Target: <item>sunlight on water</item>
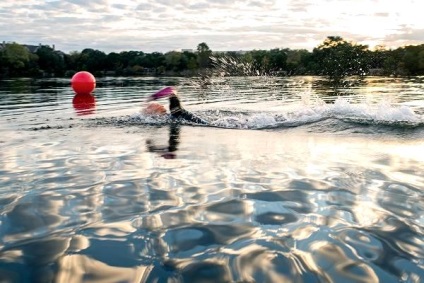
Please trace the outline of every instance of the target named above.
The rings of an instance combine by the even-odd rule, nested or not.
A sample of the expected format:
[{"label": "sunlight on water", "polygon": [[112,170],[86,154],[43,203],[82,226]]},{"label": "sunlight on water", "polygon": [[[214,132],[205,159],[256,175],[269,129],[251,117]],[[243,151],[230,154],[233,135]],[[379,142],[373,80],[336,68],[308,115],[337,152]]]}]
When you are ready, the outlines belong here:
[{"label": "sunlight on water", "polygon": [[[75,106],[68,80],[10,81],[0,83],[0,139],[2,164],[0,170],[0,282],[420,282],[424,276],[424,178],[423,127],[424,93],[421,78],[368,78],[361,82],[333,89],[314,77],[212,77],[209,85],[201,87],[191,79],[160,78],[99,78],[94,104],[88,104],[88,113]],[[168,117],[150,117],[141,113],[146,97],[164,85],[177,85],[185,107],[211,123],[207,126],[172,123]]]}]

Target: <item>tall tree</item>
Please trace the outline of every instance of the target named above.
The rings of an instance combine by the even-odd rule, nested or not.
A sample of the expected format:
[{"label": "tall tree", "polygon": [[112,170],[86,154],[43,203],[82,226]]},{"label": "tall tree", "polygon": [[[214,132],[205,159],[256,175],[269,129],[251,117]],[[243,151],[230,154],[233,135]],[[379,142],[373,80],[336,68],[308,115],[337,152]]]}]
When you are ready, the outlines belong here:
[{"label": "tall tree", "polygon": [[48,46],[42,46],[37,49],[36,53],[38,57],[38,65],[40,69],[52,75],[60,76],[64,74],[65,70],[65,64],[64,57],[61,53],[57,52],[52,48]]},{"label": "tall tree", "polygon": [[105,70],[106,60],[107,57],[105,53],[101,51],[92,49],[90,48],[86,48],[81,52],[81,56],[80,58],[82,62],[81,62],[83,67],[82,70],[86,70],[91,72],[95,74],[101,72]]},{"label": "tall tree", "polygon": [[327,76],[333,79],[339,79],[351,75],[365,75],[368,71],[368,46],[364,45],[360,45],[345,41],[344,39],[338,36],[329,36],[323,43],[313,50],[313,55],[316,65],[319,69],[315,71],[319,74]]},{"label": "tall tree", "polygon": [[106,59],[105,66],[108,71],[112,71],[116,73],[114,74],[120,74],[120,73],[122,70],[122,63],[120,59],[120,54],[114,52],[110,52],[106,57]]},{"label": "tall tree", "polygon": [[422,74],[424,71],[424,43],[423,45],[411,46],[407,46],[403,47],[403,59],[402,59],[405,70],[408,75],[415,75]]},{"label": "tall tree", "polygon": [[286,51],[287,57],[286,64],[286,68],[288,72],[288,74],[293,75],[300,75],[308,73],[309,68],[308,67],[310,61],[311,53],[307,50],[303,49],[299,50],[293,50],[287,49]]},{"label": "tall tree", "polygon": [[180,68],[180,66],[182,58],[182,53],[180,52],[174,51],[170,51],[165,54],[165,59],[166,69],[172,71],[176,72],[181,71]]},{"label": "tall tree", "polygon": [[198,44],[197,49],[197,53],[198,57],[197,59],[199,67],[199,68],[203,69],[205,68],[209,68],[211,64],[210,57],[212,54],[212,52],[209,47],[205,42],[201,42],[203,43]]},{"label": "tall tree", "polygon": [[287,59],[287,55],[285,51],[278,48],[274,49],[271,49],[269,53],[269,64],[270,70],[268,70],[272,73],[280,71],[288,69],[287,68],[287,63],[286,65]]},{"label": "tall tree", "polygon": [[4,64],[4,68],[8,71],[10,75],[20,75],[26,73],[26,68],[30,62],[33,57],[27,48],[19,44],[15,43],[7,43],[0,51],[2,64]]},{"label": "tall tree", "polygon": [[270,64],[270,59],[269,52],[266,50],[254,50],[250,52],[253,60],[253,67],[255,71],[256,69],[257,74],[268,74],[271,67]]}]

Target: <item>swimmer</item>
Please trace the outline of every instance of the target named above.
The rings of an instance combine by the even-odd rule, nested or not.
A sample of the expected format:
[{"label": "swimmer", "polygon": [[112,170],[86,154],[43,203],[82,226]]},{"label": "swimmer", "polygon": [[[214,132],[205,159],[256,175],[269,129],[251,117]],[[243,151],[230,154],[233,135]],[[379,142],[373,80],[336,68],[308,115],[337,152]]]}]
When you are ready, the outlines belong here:
[{"label": "swimmer", "polygon": [[166,115],[166,110],[164,106],[156,102],[149,102],[147,106],[142,110],[142,113],[145,115]]},{"label": "swimmer", "polygon": [[[169,105],[170,115],[173,119],[181,121],[181,120],[190,122],[198,124],[209,124],[208,122],[198,117],[186,110],[182,107],[179,99],[176,93],[176,90],[172,87],[167,87],[148,97],[148,101],[151,101],[159,99],[169,97]],[[143,113],[147,114],[164,115],[166,111],[163,106],[155,102],[150,102],[149,104],[143,112]]]}]

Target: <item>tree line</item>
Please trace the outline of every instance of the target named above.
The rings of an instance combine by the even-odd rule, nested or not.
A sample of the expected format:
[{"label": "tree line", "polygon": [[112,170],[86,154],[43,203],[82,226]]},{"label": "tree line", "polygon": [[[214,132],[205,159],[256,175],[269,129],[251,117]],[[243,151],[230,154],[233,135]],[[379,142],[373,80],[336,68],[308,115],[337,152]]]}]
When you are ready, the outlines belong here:
[{"label": "tree line", "polygon": [[43,76],[70,77],[77,71],[86,70],[97,76],[141,76],[145,75],[190,76],[206,75],[214,73],[221,76],[282,75],[318,75],[336,79],[354,75],[361,76],[374,75],[397,76],[424,75],[424,45],[406,46],[395,49],[386,49],[382,45],[371,51],[368,46],[349,41],[337,36],[329,36],[319,45],[311,51],[302,49],[296,50],[285,48],[279,48],[268,50],[255,50],[243,52],[213,52],[206,43],[200,43],[194,51],[178,51],[145,53],[141,51],[134,51],[112,52],[108,54],[98,50],[88,48],[81,51],[76,51],[66,54],[46,45],[41,45],[32,53],[26,46],[15,43],[5,43],[0,46],[0,77],[34,77]]}]

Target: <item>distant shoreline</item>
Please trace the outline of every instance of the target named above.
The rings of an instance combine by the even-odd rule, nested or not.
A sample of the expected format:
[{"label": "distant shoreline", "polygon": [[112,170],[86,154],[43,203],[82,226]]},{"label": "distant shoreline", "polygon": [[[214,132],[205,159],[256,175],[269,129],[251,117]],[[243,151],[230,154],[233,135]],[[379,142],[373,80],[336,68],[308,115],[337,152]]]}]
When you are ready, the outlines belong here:
[{"label": "distant shoreline", "polygon": [[311,51],[303,50],[280,49],[243,51],[213,52],[206,43],[200,43],[195,50],[171,51],[163,54],[159,52],[147,53],[140,51],[126,51],[118,53],[113,52],[108,54],[101,51],[87,48],[79,52],[75,51],[68,54],[56,50],[54,46],[42,45],[34,46],[3,42],[0,46],[0,78],[29,77],[33,78],[46,77],[68,77],[79,71],[86,70],[97,76],[166,76],[187,77],[234,76],[282,76],[305,75],[323,76],[332,79],[339,79],[349,76],[405,76],[424,75],[424,45],[408,46],[402,47],[392,50],[387,50],[382,47],[374,50],[369,50],[368,46],[347,41],[337,36],[329,36],[318,46]]}]

